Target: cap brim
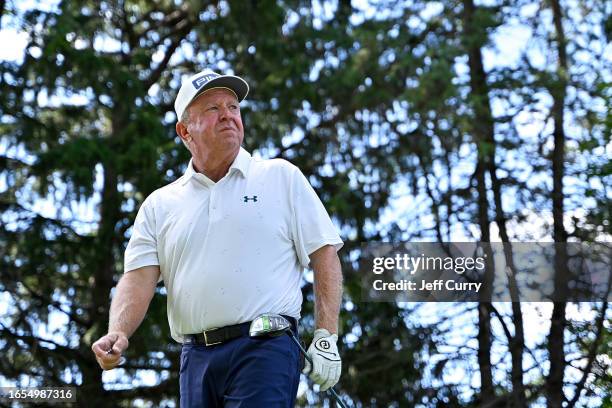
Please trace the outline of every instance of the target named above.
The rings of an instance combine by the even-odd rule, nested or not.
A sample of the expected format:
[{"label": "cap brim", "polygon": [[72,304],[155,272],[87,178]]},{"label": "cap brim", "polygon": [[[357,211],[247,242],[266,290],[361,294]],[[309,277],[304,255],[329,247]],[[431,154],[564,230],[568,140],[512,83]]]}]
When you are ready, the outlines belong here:
[{"label": "cap brim", "polygon": [[191,101],[195,100],[199,95],[208,90],[214,88],[227,88],[231,90],[235,93],[237,97],[239,102],[245,99],[248,93],[249,89],[248,84],[242,79],[238,77],[234,76],[220,76],[210,81],[197,92],[194,96]]}]

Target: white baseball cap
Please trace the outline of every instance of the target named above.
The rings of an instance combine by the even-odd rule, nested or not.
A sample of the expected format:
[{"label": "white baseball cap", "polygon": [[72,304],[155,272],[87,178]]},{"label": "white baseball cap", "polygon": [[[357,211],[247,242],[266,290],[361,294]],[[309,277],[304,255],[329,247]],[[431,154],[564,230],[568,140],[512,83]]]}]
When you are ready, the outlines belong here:
[{"label": "white baseball cap", "polygon": [[249,91],[249,87],[246,81],[237,76],[219,74],[209,69],[206,69],[182,81],[182,83],[176,98],[174,106],[177,117],[179,121],[185,110],[192,101],[198,96],[207,90],[214,88],[226,88],[234,92],[237,97],[239,102],[245,98]]}]

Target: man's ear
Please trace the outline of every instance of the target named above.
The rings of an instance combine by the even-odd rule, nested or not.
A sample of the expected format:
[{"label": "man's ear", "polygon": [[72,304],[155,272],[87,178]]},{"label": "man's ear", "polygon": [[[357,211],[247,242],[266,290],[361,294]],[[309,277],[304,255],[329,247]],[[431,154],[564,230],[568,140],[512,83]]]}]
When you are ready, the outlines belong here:
[{"label": "man's ear", "polygon": [[191,137],[188,131],[187,127],[183,122],[179,121],[178,123],[177,121],[175,128],[178,135],[183,141],[187,142],[191,140]]}]

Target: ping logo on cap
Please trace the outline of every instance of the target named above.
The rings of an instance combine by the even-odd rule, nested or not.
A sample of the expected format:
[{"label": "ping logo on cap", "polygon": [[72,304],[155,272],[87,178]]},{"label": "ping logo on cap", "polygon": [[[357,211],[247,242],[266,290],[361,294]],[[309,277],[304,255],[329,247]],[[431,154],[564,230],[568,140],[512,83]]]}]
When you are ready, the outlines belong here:
[{"label": "ping logo on cap", "polygon": [[196,90],[200,88],[208,82],[213,79],[220,76],[219,74],[213,73],[209,73],[211,74],[206,74],[194,79],[192,82],[193,86],[197,89]]}]

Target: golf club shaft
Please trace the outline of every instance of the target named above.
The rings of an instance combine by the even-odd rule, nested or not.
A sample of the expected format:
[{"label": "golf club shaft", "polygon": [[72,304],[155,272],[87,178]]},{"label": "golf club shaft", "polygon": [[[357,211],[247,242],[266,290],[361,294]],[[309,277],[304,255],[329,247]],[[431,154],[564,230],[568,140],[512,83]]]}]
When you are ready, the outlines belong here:
[{"label": "golf club shaft", "polygon": [[[311,363],[311,366],[313,364],[312,360],[298,340],[293,333],[289,330],[287,332],[291,338],[297,345],[303,354],[306,359]],[[338,405],[342,408],[347,408],[333,387],[330,387],[327,391],[330,393],[335,400]]]}]

